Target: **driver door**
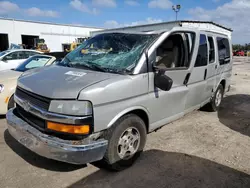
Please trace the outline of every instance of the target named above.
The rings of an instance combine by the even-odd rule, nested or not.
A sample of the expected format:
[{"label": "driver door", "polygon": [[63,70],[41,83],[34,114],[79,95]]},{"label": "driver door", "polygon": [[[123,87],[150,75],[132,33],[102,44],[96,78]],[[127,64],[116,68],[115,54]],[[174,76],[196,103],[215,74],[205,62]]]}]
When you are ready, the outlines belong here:
[{"label": "driver door", "polygon": [[[176,30],[170,33],[165,33],[153,46],[154,51],[149,50],[149,55],[154,56],[153,60],[149,60],[151,65],[155,65],[157,69],[161,69],[165,70],[165,74],[173,80],[172,88],[168,91],[164,91],[160,89],[155,87],[154,82],[154,72],[149,73],[150,78],[149,79],[149,92],[152,98],[149,107],[151,116],[152,124],[152,129],[157,128],[178,118],[184,115],[184,111],[187,97],[189,90],[187,86],[191,71],[190,65],[193,60],[193,55],[195,43],[196,43],[195,38],[196,32],[188,29],[181,30]],[[163,58],[159,57],[163,54],[167,55]],[[158,62],[159,58],[164,60],[162,62]]]}]

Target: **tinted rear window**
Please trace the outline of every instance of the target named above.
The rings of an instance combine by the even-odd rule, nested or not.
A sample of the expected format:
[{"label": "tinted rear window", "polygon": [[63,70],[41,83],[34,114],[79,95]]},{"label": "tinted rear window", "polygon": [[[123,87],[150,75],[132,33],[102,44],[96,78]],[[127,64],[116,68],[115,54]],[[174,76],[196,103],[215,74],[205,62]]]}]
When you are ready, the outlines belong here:
[{"label": "tinted rear window", "polygon": [[227,38],[217,37],[218,53],[219,60],[220,64],[225,64],[227,62],[229,61],[224,61],[225,59],[230,58],[230,47],[229,42]]}]

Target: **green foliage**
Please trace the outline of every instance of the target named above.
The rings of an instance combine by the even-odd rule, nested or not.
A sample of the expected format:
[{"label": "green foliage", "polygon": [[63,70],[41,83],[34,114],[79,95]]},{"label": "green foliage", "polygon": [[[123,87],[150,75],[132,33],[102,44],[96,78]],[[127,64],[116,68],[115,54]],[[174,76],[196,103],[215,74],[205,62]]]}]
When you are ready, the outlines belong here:
[{"label": "green foliage", "polygon": [[235,51],[239,50],[243,50],[250,51],[250,43],[247,44],[247,42],[245,45],[235,44],[233,46],[233,50]]}]

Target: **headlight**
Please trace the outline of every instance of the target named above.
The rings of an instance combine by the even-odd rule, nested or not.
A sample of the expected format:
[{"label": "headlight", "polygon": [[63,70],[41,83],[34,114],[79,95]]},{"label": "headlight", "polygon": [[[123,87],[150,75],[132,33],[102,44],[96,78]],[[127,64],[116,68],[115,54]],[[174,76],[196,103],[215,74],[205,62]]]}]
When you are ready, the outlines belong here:
[{"label": "headlight", "polygon": [[1,94],[4,90],[4,85],[0,84],[0,92]]},{"label": "headlight", "polygon": [[50,104],[49,111],[52,112],[68,115],[73,115],[80,116],[91,115],[92,113],[92,104],[88,101],[70,101],[52,100]]}]

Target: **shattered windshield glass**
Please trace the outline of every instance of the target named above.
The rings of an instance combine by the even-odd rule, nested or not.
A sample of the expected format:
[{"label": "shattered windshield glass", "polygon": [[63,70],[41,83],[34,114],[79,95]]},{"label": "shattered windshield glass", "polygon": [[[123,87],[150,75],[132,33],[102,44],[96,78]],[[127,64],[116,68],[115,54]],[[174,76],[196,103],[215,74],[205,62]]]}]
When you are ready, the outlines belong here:
[{"label": "shattered windshield glass", "polygon": [[143,51],[147,46],[151,44],[153,40],[157,37],[157,35],[139,34],[112,33],[107,33],[98,35],[86,41],[76,49],[67,55],[64,59],[60,64],[60,65],[79,68],[85,68],[97,71],[108,72],[114,72],[118,73],[125,72],[129,72],[133,70],[137,63]]}]

